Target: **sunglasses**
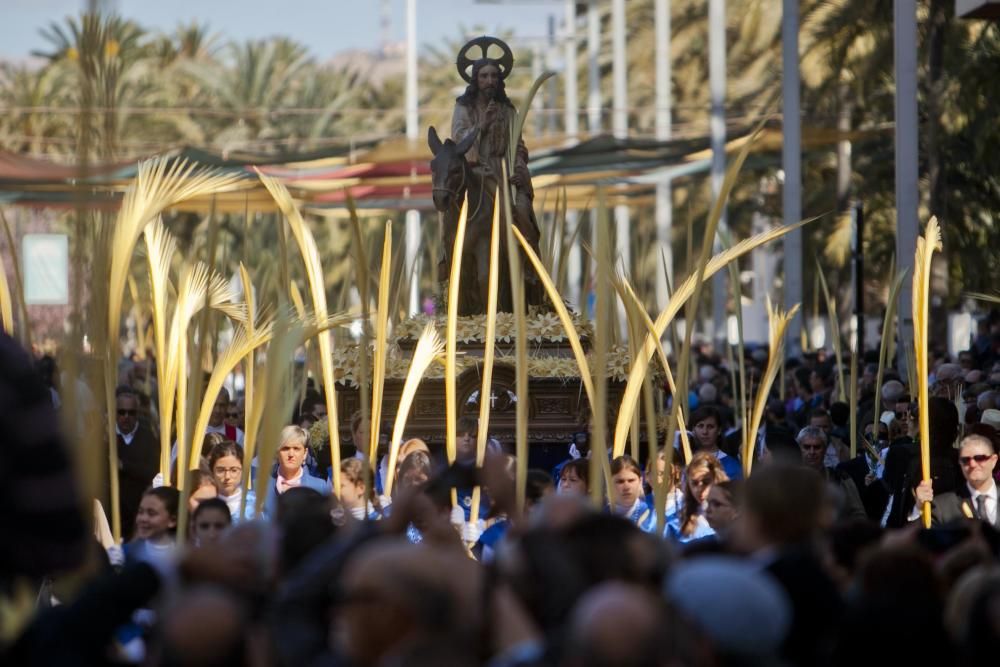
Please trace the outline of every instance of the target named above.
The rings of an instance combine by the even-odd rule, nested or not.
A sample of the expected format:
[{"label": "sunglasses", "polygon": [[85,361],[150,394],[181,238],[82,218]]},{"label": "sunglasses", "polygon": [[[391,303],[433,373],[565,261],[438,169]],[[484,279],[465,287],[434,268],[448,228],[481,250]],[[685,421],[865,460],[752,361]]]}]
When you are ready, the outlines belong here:
[{"label": "sunglasses", "polygon": [[139,412],[135,409],[117,409],[117,416],[136,416]]},{"label": "sunglasses", "polygon": [[995,455],[989,455],[977,454],[979,455],[967,456],[963,456],[959,457],[959,461],[962,466],[968,466],[974,461],[978,464],[982,464],[986,462]]},{"label": "sunglasses", "polygon": [[240,413],[236,412],[229,412],[225,414],[227,415],[226,416],[230,418],[238,418]]}]

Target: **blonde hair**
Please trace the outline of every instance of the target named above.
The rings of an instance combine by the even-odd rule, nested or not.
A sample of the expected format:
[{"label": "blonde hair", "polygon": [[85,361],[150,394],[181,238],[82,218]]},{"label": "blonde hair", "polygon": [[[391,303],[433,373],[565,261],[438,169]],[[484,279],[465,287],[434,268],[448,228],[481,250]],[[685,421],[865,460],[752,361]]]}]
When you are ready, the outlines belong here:
[{"label": "blonde hair", "polygon": [[340,469],[341,479],[341,483],[348,482],[355,484],[363,484],[365,487],[365,499],[369,502],[380,512],[382,508],[378,497],[375,492],[373,474],[371,467],[362,459],[351,457],[341,461]]},{"label": "blonde hair", "polygon": [[693,533],[697,524],[697,514],[700,507],[700,503],[691,490],[690,479],[696,472],[707,471],[711,477],[711,485],[730,480],[729,479],[717,457],[713,454],[708,452],[699,452],[694,454],[684,473],[683,494],[683,505],[681,511],[681,534],[686,537]]},{"label": "blonde hair", "polygon": [[283,446],[291,442],[299,442],[304,447],[308,447],[309,436],[307,431],[297,425],[289,425],[284,427],[280,433],[279,442],[279,449]]}]

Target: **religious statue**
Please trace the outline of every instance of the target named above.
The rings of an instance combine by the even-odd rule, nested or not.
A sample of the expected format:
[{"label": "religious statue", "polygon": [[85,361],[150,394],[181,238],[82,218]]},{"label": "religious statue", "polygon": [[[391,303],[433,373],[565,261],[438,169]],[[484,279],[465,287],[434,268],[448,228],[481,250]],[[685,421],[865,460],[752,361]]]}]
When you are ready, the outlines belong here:
[{"label": "religious statue", "polygon": [[[439,281],[448,279],[459,213],[467,194],[469,200],[459,295],[459,314],[465,315],[485,313],[487,304],[491,229],[495,195],[503,180],[504,161],[514,157],[508,171],[514,224],[537,254],[540,234],[533,207],[534,194],[527,164],[528,152],[521,136],[512,152],[510,145],[517,112],[506,93],[504,82],[513,67],[514,58],[509,46],[497,38],[485,36],[471,40],[461,48],[456,63],[459,73],[469,86],[456,101],[452,119],[452,137],[442,142],[433,126],[429,129],[428,142],[434,156],[431,162],[434,204],[439,213],[444,232],[445,257],[439,266]],[[541,285],[531,266],[523,260],[526,303],[531,305],[541,304],[543,296]],[[509,274],[506,257],[503,253],[499,282],[498,309],[509,313],[512,309]],[[491,46],[497,46],[502,53],[498,59],[487,55]],[[501,232],[501,246],[505,247],[504,236]],[[479,58],[470,57],[478,49]]]}]

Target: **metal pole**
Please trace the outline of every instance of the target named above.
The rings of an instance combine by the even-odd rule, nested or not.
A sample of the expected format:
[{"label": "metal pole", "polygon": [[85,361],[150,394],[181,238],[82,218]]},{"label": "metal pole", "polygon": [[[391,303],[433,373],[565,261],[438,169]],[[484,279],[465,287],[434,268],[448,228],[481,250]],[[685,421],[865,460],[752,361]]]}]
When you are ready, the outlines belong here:
[{"label": "metal pole", "polygon": [[564,78],[565,108],[564,123],[565,133],[569,141],[575,141],[579,132],[579,111],[577,73],[576,4],[575,0],[565,0],[565,23],[564,46],[565,53]]},{"label": "metal pole", "polygon": [[[627,57],[626,37],[625,0],[612,0],[612,34],[613,48],[612,52],[613,98],[612,113],[613,133],[617,140],[626,140],[628,135]],[[631,242],[629,209],[626,205],[620,204],[615,206],[614,213],[616,232],[616,253],[627,273],[631,273]]]},{"label": "metal pole", "polygon": [[[577,142],[579,131],[579,109],[577,73],[577,40],[576,31],[577,17],[575,0],[565,0],[564,69],[565,114],[564,125],[568,144]],[[569,297],[573,303],[579,304],[581,275],[581,252],[580,237],[570,246],[567,261],[567,278]],[[566,215],[566,224],[565,233],[572,234],[578,224],[579,216],[577,210],[567,210]]]},{"label": "metal pole", "polygon": [[[411,142],[418,140],[419,132],[417,72],[418,67],[417,50],[417,0],[407,0],[406,11],[407,38],[406,45],[406,137]],[[416,210],[408,210],[406,214],[405,231],[405,258],[407,267],[415,267],[419,261],[420,229],[420,213]],[[409,292],[409,304],[408,311],[411,316],[420,312],[420,272],[418,268],[413,273],[414,278],[411,282]],[[410,172],[415,177],[415,168]]]},{"label": "metal pole", "polygon": [[[654,10],[656,52],[656,138],[660,141],[668,141],[671,137],[671,69],[670,46],[670,11],[669,0],[656,0]],[[656,184],[655,207],[655,215],[658,243],[665,259],[666,276],[658,265],[656,272],[656,296],[658,309],[665,307],[668,298],[667,281],[673,282],[672,229],[672,196],[671,179],[666,178]]]},{"label": "metal pole", "polygon": [[[712,154],[711,171],[711,182],[713,197],[718,198],[725,175],[726,165],[725,145],[726,141],[725,110],[726,70],[726,9],[725,0],[709,0],[709,80],[711,103],[710,133]],[[727,272],[721,270],[712,278],[713,308],[713,338],[717,344],[724,344],[727,337],[727,308],[728,292],[726,286]],[[727,231],[727,214],[724,206],[718,229],[719,235],[713,241],[714,253],[722,251],[721,239]]]},{"label": "metal pole", "polygon": [[591,0],[587,13],[587,21],[588,33],[587,42],[588,64],[588,129],[592,135],[600,134],[602,127],[601,117],[602,97],[600,83],[599,56],[601,43],[600,22],[600,17],[597,0]]},{"label": "metal pole", "polygon": [[[784,175],[783,192],[783,220],[785,225],[797,223],[801,218],[801,127],[799,51],[799,0],[783,0],[782,37],[783,138],[782,157]],[[783,243],[784,287],[784,306],[786,310],[802,302],[802,259],[803,245],[801,229],[797,229],[785,235]],[[786,351],[789,356],[797,356],[801,351],[802,314],[801,310],[789,324],[786,336]]]},{"label": "metal pole", "polygon": [[864,291],[863,242],[864,218],[863,203],[857,202],[851,209],[853,225],[852,247],[853,269],[853,276],[855,295],[854,307],[856,326],[856,336],[855,349],[857,358],[862,358],[865,351]]},{"label": "metal pole", "polygon": [[918,129],[917,106],[917,38],[916,3],[912,0],[893,0],[894,26],[894,57],[896,86],[895,109],[895,189],[897,212],[896,259],[898,270],[909,270],[900,290],[898,309],[898,333],[899,339],[897,365],[904,377],[906,366],[906,347],[913,339],[912,286],[913,267],[918,231]]}]

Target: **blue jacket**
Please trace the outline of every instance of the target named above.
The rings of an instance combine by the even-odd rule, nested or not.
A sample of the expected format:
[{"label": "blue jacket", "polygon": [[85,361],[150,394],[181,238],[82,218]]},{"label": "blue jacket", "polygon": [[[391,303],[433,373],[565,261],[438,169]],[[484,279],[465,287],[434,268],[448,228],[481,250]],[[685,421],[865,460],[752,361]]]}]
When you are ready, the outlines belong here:
[{"label": "blue jacket", "polygon": [[[278,495],[276,485],[276,477],[270,477],[267,492],[262,511],[262,518],[270,520],[276,516],[278,500]],[[323,495],[330,495],[331,489],[329,482],[320,478],[312,476],[308,470],[304,469],[299,487],[309,488],[319,492]]]}]

